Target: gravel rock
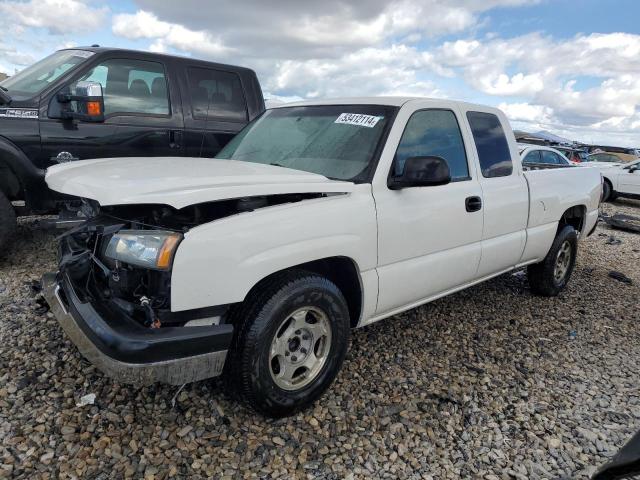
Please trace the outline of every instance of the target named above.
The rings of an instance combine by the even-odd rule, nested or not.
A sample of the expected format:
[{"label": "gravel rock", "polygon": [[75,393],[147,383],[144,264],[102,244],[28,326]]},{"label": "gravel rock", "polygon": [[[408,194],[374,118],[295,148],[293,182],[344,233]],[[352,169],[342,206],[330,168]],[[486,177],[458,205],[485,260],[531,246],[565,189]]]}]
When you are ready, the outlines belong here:
[{"label": "gravel rock", "polygon": [[[20,219],[18,241],[0,265],[0,478],[154,478],[278,478],[359,479],[370,478],[447,479],[470,478],[499,479],[588,478],[598,466],[606,462],[640,425],[640,343],[638,298],[640,294],[640,235],[599,226],[595,234],[582,242],[577,265],[568,289],[555,299],[531,296],[525,273],[511,273],[352,333],[352,345],[342,371],[333,386],[313,407],[290,418],[270,420],[250,412],[227,395],[221,382],[213,380],[186,385],[171,405],[178,388],[161,385],[139,388],[119,384],[104,376],[81,357],[39,299],[38,279],[42,273],[55,269],[54,234],[38,231],[36,218]],[[640,214],[640,202],[620,200],[602,207],[609,213]],[[632,280],[631,286],[608,277],[609,271],[619,271]],[[94,392],[95,404],[77,407],[78,398]],[[612,234],[621,242],[606,243]]]}]

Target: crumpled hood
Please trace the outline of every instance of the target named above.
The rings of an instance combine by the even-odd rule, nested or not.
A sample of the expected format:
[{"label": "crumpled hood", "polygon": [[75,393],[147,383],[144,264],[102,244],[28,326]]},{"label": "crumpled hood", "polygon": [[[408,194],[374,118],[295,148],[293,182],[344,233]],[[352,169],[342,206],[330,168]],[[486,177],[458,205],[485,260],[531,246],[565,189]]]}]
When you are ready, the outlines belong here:
[{"label": "crumpled hood", "polygon": [[347,193],[353,191],[354,183],[331,180],[321,175],[280,167],[233,160],[175,157],[158,157],[146,158],[134,157],[76,161],[53,166],[48,169],[45,178],[49,188],[62,193],[95,200],[102,205],[147,204],[164,204],[179,208],[204,202],[253,196],[295,193]]}]

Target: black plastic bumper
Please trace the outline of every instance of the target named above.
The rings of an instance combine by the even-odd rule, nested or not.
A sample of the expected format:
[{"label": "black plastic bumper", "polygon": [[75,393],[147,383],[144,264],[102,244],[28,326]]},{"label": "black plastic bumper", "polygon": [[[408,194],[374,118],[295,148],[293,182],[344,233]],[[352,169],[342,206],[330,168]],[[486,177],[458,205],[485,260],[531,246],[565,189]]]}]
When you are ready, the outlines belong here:
[{"label": "black plastic bumper", "polygon": [[106,305],[83,302],[77,294],[70,279],[63,274],[46,274],[42,281],[45,295],[53,312],[67,334],[85,357],[108,375],[126,383],[145,384],[160,382],[178,385],[220,375],[223,369],[226,356],[233,334],[233,327],[227,324],[212,326],[184,327],[174,327],[154,329],[145,328],[122,312],[111,309]]}]

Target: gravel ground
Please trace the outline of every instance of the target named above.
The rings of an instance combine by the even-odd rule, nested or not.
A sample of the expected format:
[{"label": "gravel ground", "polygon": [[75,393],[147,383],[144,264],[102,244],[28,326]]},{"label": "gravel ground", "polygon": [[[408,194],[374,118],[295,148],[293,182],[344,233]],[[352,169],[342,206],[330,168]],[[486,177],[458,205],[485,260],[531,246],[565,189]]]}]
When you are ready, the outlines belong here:
[{"label": "gravel ground", "polygon": [[[18,245],[0,267],[0,477],[33,478],[471,478],[585,478],[609,458],[640,425],[640,337],[637,326],[640,316],[640,235],[610,230],[603,225],[581,245],[578,263],[568,289],[555,300],[531,296],[523,273],[509,274],[431,304],[354,332],[351,350],[336,383],[314,408],[290,418],[274,421],[255,415],[226,396],[218,382],[207,381],[185,386],[176,396],[177,388],[162,386],[134,389],[107,379],[82,358],[32,291],[31,284],[54,265],[54,235],[31,228],[38,220],[26,218],[20,225]],[[620,200],[604,209],[640,215],[640,202]],[[612,269],[622,272],[634,282],[631,286],[607,276]],[[95,405],[76,406],[81,396],[94,392]],[[622,243],[609,245],[611,234]]]}]

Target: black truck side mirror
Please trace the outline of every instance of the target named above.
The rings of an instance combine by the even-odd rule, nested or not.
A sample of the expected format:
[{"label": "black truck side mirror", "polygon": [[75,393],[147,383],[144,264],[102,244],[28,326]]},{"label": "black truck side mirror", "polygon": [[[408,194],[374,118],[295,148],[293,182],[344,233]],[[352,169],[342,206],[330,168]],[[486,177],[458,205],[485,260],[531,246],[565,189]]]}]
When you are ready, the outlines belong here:
[{"label": "black truck side mirror", "polygon": [[60,104],[69,104],[76,101],[76,109],[66,108],[61,111],[61,118],[66,119],[75,119],[88,122],[104,122],[104,98],[101,84],[97,82],[81,81],[76,84],[75,90],[75,94],[71,94],[70,90],[66,89],[58,93],[56,98]]},{"label": "black truck side mirror", "polygon": [[396,190],[412,187],[431,186],[445,185],[451,182],[450,170],[446,160],[438,156],[418,156],[406,158],[402,175],[389,177],[387,184],[389,189]]}]

